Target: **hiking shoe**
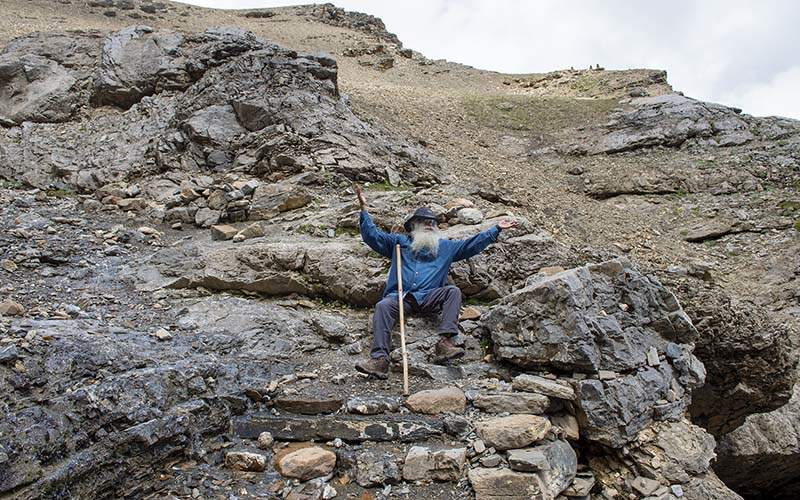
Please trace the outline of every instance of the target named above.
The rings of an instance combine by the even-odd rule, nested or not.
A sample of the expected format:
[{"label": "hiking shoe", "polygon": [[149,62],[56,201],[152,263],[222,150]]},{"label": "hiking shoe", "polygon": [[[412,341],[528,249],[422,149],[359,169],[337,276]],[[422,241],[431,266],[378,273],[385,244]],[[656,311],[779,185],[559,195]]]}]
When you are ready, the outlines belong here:
[{"label": "hiking shoe", "polygon": [[435,354],[437,362],[442,362],[463,357],[466,354],[464,349],[455,345],[450,337],[442,336],[435,346]]},{"label": "hiking shoe", "polygon": [[377,377],[381,379],[388,379],[389,365],[387,358],[370,358],[365,360],[360,361],[355,364],[355,369],[359,372]]}]

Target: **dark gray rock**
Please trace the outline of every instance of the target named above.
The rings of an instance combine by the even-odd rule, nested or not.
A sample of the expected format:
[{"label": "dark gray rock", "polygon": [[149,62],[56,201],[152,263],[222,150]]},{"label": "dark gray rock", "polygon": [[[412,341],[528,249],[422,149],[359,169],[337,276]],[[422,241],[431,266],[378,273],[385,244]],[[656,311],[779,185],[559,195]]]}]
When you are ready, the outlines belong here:
[{"label": "dark gray rock", "polygon": [[78,82],[72,72],[55,61],[33,54],[18,56],[14,54],[2,54],[0,58],[0,125],[8,126],[26,121],[39,122],[61,122],[71,118],[80,103],[80,96],[73,88]]},{"label": "dark gray rock", "polygon": [[356,464],[355,479],[357,484],[365,488],[397,484],[402,480],[402,476],[397,457],[389,453],[378,454],[378,453],[367,450],[358,453],[356,457]]},{"label": "dark gray rock", "polygon": [[95,93],[92,99],[99,104],[107,104],[128,108],[145,96],[154,94],[164,74],[169,74],[170,66],[182,42],[181,36],[175,33],[165,32],[158,32],[147,26],[133,26],[111,34],[104,41],[99,68],[95,80]]},{"label": "dark gray rock", "polygon": [[487,314],[483,324],[491,331],[496,358],[514,363],[523,368],[550,368],[594,373],[600,370],[626,371],[646,365],[646,352],[652,346],[662,353],[668,341],[692,342],[698,333],[672,293],[667,290],[654,278],[642,275],[625,259],[617,259],[535,279],[527,286],[507,296]]},{"label": "dark gray rock", "polygon": [[[576,406],[581,436],[614,447],[620,447],[636,438],[637,433],[652,423],[657,416],[663,419],[674,417],[680,418],[689,404],[689,397],[684,397],[685,393],[703,382],[700,373],[688,380],[685,387],[679,384],[677,371],[667,364],[663,364],[657,368],[644,367],[634,373],[603,381],[594,379],[583,380],[578,383]],[[663,415],[656,414],[660,399],[665,401],[669,398],[675,400],[667,413]]]},{"label": "dark gray rock", "polygon": [[611,153],[655,146],[677,147],[688,141],[718,146],[740,145],[752,140],[754,136],[746,119],[740,115],[738,110],[717,104],[699,101],[677,94],[666,94],[660,96],[635,98],[619,108],[612,114],[608,123],[604,127],[597,143],[586,148],[593,153]]},{"label": "dark gray rock", "polygon": [[242,438],[255,439],[262,432],[270,432],[275,439],[288,441],[331,440],[338,438],[350,442],[379,441],[391,441],[412,442],[439,435],[443,432],[443,426],[440,420],[415,416],[386,415],[379,418],[359,416],[335,416],[295,417],[260,415],[254,415],[233,420],[233,429]]},{"label": "dark gray rock", "polygon": [[800,422],[797,417],[800,406],[800,388],[796,384],[791,401],[779,409],[767,413],[750,415],[740,427],[722,436],[716,449],[717,459],[714,466],[714,471],[728,486],[744,496],[766,496],[776,498],[791,498],[800,494],[800,464],[798,460],[800,453]]}]

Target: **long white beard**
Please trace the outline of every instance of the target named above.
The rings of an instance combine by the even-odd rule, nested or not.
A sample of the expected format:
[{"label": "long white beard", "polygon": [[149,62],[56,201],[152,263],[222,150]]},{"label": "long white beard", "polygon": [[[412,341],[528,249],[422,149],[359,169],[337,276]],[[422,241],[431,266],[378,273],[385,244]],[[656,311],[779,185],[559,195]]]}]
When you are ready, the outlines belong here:
[{"label": "long white beard", "polygon": [[426,249],[434,258],[438,252],[439,242],[442,236],[441,231],[435,228],[430,230],[423,228],[414,228],[411,234],[412,238],[411,249],[416,254]]}]

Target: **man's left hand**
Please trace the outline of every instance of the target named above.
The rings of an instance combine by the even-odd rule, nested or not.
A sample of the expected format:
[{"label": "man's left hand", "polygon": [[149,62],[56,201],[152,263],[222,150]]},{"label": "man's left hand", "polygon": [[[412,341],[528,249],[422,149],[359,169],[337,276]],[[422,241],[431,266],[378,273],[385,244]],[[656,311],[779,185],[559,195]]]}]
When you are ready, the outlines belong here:
[{"label": "man's left hand", "polygon": [[518,226],[518,221],[513,219],[503,219],[498,223],[498,227],[503,230],[511,228]]}]

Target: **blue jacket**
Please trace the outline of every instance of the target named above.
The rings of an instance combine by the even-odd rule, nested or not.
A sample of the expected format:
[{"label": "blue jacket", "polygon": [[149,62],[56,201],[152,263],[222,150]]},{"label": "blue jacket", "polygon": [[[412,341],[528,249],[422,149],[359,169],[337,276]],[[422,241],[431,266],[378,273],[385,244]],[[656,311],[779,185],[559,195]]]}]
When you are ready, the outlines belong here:
[{"label": "blue jacket", "polygon": [[453,262],[469,258],[481,252],[498,238],[500,231],[498,225],[465,240],[441,239],[436,257],[425,251],[415,254],[411,249],[411,238],[406,234],[384,232],[378,229],[366,210],[362,210],[360,216],[360,230],[363,241],[375,251],[381,255],[391,259],[391,266],[383,295],[396,294],[398,289],[397,278],[395,245],[399,243],[401,248],[403,291],[410,293],[420,305],[430,290],[445,286],[450,266]]}]

